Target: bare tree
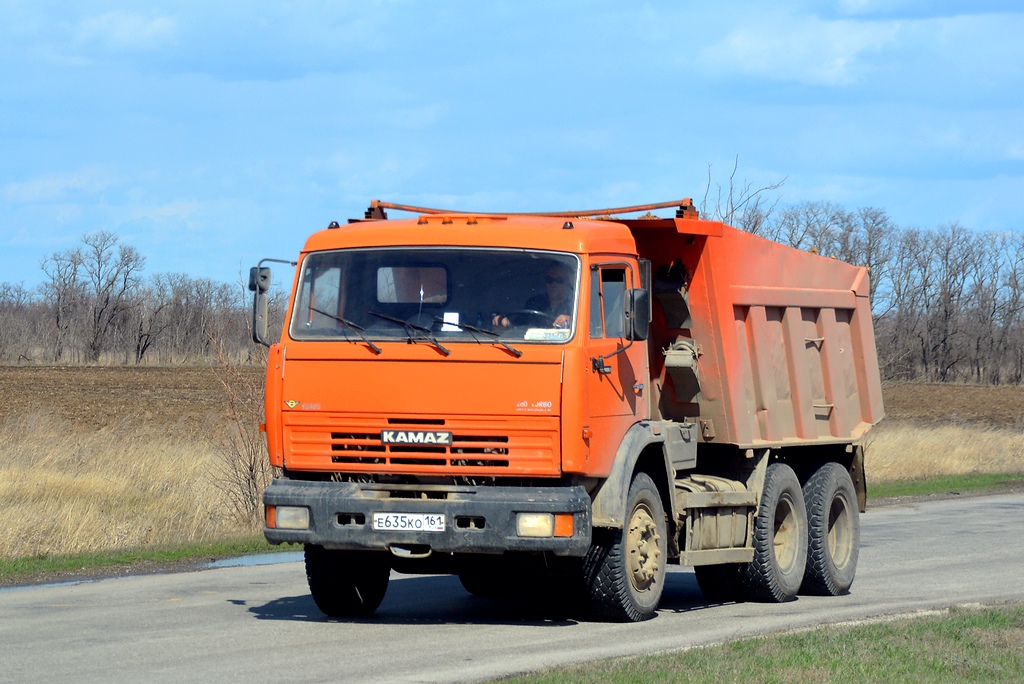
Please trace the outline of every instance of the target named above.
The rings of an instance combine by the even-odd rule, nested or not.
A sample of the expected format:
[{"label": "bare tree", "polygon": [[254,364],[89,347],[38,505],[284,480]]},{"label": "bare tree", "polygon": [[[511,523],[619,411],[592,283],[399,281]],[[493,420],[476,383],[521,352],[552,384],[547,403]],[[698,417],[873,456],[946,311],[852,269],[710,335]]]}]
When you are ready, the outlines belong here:
[{"label": "bare tree", "polygon": [[139,274],[146,260],[134,247],[120,244],[117,235],[107,231],[99,231],[83,236],[82,241],[84,246],[79,248],[80,260],[88,301],[86,340],[87,359],[94,363],[98,361],[105,348],[108,336],[114,323],[133,303],[133,290],[138,284]]},{"label": "bare tree", "polygon": [[7,362],[31,361],[32,350],[35,343],[36,333],[33,309],[39,310],[39,306],[31,292],[21,284],[0,283],[0,319],[3,323],[0,327],[0,361]]},{"label": "bare tree", "polygon": [[141,364],[147,353],[163,336],[166,330],[171,327],[171,320],[168,314],[172,304],[170,277],[166,274],[155,274],[148,283],[137,289],[137,301],[131,309],[132,314],[130,328],[133,334],[134,358],[135,364]]},{"label": "bare tree", "polygon": [[1008,237],[1007,254],[1001,291],[1004,302],[1002,325],[1004,331],[1001,360],[1007,362],[1008,381],[1015,383],[1024,382],[1024,322],[1021,317],[1024,313],[1024,235],[1017,233]]},{"label": "bare tree", "polygon": [[933,369],[931,379],[949,381],[956,366],[966,359],[967,353],[962,340],[966,322],[963,313],[968,309],[969,281],[972,275],[970,267],[975,251],[975,235],[959,224],[953,223],[941,228],[932,235],[930,244],[934,277],[927,282],[930,295],[926,300],[929,323],[923,341]]},{"label": "bare tree", "polygon": [[46,295],[51,307],[55,329],[52,350],[52,359],[55,363],[63,360],[82,297],[81,266],[81,252],[77,249],[55,253],[43,260],[41,265],[49,280],[46,286]]},{"label": "bare tree", "polygon": [[[228,500],[233,513],[239,521],[255,526],[259,525],[263,492],[275,475],[268,461],[266,441],[258,428],[264,419],[264,397],[263,378],[250,372],[226,353],[217,339],[210,339],[217,356],[217,363],[213,368],[224,389],[230,425],[225,433],[213,443],[220,459],[214,474],[216,484]],[[262,347],[256,352],[262,361],[266,363],[266,351]]]},{"label": "bare tree", "polygon": [[870,278],[870,300],[874,308],[878,286],[887,280],[889,266],[894,254],[897,229],[883,209],[864,207],[856,211],[856,236],[853,246],[853,253],[848,261],[853,264],[866,266],[869,270]]},{"label": "bare tree", "polygon": [[[770,218],[778,202],[778,197],[771,195],[785,183],[785,179],[759,187],[748,181],[738,182],[736,177],[738,172],[739,158],[737,154],[726,187],[712,181],[712,166],[708,164],[708,180],[700,207],[700,215],[743,229],[750,233],[765,236],[763,230],[770,225]],[[715,190],[713,208],[709,211],[708,207],[713,185]]]}]

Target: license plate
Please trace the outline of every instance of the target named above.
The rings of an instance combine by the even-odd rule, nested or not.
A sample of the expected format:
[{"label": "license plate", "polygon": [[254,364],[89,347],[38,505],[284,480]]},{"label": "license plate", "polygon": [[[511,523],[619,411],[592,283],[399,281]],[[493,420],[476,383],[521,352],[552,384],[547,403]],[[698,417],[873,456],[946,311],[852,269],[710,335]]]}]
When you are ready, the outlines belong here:
[{"label": "license plate", "polygon": [[402,531],[429,532],[443,532],[445,528],[445,516],[441,514],[376,513],[375,513],[372,518],[372,529],[377,530]]}]

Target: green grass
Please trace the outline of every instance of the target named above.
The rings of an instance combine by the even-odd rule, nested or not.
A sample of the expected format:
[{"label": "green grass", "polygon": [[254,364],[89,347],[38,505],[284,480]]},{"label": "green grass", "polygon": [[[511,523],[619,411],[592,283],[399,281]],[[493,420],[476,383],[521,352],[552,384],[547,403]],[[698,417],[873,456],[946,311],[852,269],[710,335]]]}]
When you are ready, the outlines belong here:
[{"label": "green grass", "polygon": [[1024,483],[1024,473],[1011,473],[1007,474],[987,474],[953,475],[923,479],[901,480],[877,483],[868,483],[868,501],[882,498],[911,496],[922,496],[951,493],[980,492],[997,492],[1015,484]]},{"label": "green grass", "polygon": [[146,548],[65,556],[44,555],[0,560],[0,585],[22,583],[28,581],[59,581],[62,576],[72,575],[103,574],[109,572],[131,572],[166,566],[181,566],[252,554],[286,551],[295,551],[297,547],[289,545],[274,546],[267,543],[261,534],[249,537],[202,544],[154,548]]},{"label": "green grass", "polygon": [[1024,604],[984,609],[955,609],[944,615],[855,627],[829,627],[802,633],[747,639],[713,647],[692,649],[682,652],[612,660],[551,670],[503,681],[555,684],[574,682],[733,682],[877,682],[898,681],[931,682],[1024,682]]}]

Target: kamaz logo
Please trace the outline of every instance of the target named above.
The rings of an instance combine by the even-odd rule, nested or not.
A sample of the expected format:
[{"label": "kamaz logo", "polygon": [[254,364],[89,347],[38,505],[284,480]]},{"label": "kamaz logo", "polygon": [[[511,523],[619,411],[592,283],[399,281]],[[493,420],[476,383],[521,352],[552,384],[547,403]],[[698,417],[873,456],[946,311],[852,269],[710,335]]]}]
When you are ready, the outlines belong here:
[{"label": "kamaz logo", "polygon": [[384,444],[410,444],[439,445],[450,446],[452,443],[452,432],[416,431],[383,430],[381,433],[381,442]]}]

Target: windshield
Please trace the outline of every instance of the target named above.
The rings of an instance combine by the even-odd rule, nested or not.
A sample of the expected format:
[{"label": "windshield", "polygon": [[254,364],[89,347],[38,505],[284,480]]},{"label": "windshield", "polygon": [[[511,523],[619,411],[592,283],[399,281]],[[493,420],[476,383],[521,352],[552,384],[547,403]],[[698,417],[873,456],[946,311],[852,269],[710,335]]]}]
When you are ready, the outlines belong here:
[{"label": "windshield", "polygon": [[579,260],[575,255],[540,251],[436,248],[349,249],[345,250],[311,253],[303,261],[298,291],[289,334],[295,340],[343,339],[348,341],[373,340],[399,340],[432,344],[441,348],[449,342],[504,343],[563,343],[573,336],[577,314]]}]

